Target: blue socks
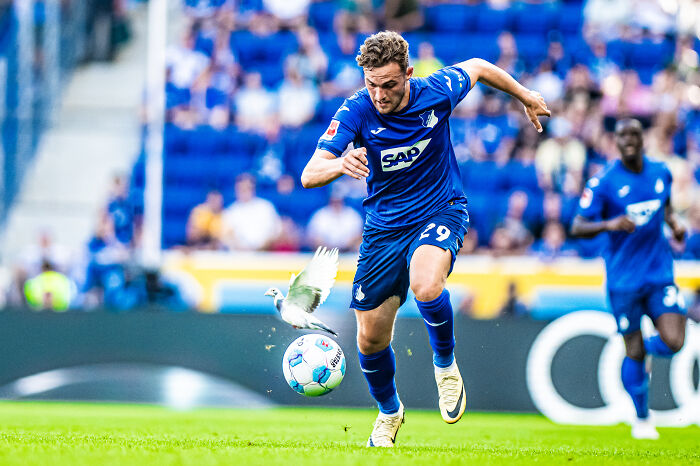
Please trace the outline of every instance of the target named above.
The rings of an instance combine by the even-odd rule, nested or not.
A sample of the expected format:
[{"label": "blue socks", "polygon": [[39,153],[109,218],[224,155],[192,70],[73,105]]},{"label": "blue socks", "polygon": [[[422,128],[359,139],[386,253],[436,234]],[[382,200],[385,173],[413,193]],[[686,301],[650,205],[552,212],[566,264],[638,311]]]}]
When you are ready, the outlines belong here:
[{"label": "blue socks", "polygon": [[393,414],[399,411],[399,400],[396,388],[394,377],[396,369],[395,358],[391,344],[383,350],[369,355],[365,355],[358,351],[360,366],[369,386],[369,391],[373,398],[377,401],[380,411],[385,414]]},{"label": "blue socks", "polygon": [[424,302],[415,300],[419,310],[425,322],[429,337],[430,344],[433,350],[433,361],[435,366],[442,368],[450,367],[454,360],[454,349],[455,343],[453,327],[454,329],[454,319],[453,312],[450,301],[450,294],[445,288],[439,297],[431,301]]},{"label": "blue socks", "polygon": [[638,361],[625,356],[622,364],[621,375],[624,388],[629,394],[632,399],[637,415],[638,419],[645,419],[649,416],[648,403],[648,375],[645,371],[645,367],[644,361]]},{"label": "blue socks", "polygon": [[644,340],[644,345],[646,353],[656,356],[661,357],[668,358],[672,357],[675,353],[666,345],[658,334]]}]

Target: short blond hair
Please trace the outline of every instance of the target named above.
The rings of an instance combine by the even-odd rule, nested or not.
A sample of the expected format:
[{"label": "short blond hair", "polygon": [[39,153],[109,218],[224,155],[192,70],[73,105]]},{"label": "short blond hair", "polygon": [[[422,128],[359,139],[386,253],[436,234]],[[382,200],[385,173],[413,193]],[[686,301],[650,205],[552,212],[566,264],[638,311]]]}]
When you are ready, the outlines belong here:
[{"label": "short blond hair", "polygon": [[393,31],[382,31],[367,38],[364,43],[360,48],[360,54],[355,58],[360,67],[372,69],[381,67],[393,62],[397,63],[404,72],[407,70],[409,61],[408,58],[408,51],[409,47],[407,41],[399,34]]}]

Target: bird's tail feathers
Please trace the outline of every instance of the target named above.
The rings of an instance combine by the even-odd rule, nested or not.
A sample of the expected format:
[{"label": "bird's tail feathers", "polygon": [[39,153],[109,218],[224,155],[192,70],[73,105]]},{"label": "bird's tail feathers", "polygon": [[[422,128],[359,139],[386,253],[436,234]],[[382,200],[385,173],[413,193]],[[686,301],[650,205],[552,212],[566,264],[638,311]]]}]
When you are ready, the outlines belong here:
[{"label": "bird's tail feathers", "polygon": [[321,322],[315,322],[310,324],[310,327],[325,331],[337,337],[338,335],[337,333]]}]

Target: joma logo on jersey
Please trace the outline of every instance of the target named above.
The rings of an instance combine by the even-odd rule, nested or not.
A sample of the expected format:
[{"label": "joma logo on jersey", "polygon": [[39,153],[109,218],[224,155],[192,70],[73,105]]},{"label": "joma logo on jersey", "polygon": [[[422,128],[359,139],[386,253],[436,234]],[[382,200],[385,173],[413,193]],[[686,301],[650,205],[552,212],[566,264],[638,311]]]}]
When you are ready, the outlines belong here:
[{"label": "joma logo on jersey", "polygon": [[418,142],[412,146],[398,147],[381,151],[382,171],[393,171],[405,168],[411,165],[419,155],[420,156],[428,144],[432,140],[429,138]]},{"label": "joma logo on jersey", "polygon": [[661,206],[661,202],[658,198],[653,200],[645,201],[628,205],[626,208],[627,215],[632,219],[636,226],[641,226],[646,225]]}]

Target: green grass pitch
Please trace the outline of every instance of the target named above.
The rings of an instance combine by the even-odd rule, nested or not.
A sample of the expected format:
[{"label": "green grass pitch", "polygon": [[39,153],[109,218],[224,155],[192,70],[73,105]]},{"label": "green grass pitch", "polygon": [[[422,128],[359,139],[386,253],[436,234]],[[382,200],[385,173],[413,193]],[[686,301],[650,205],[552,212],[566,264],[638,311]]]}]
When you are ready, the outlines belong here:
[{"label": "green grass pitch", "polygon": [[229,464],[239,466],[259,464],[305,465],[310,464],[326,465],[499,464],[650,464],[683,465],[700,464],[700,427],[660,429],[661,439],[654,442],[633,440],[629,435],[629,426],[598,427],[558,426],[538,415],[469,413],[456,425],[443,424],[438,411],[407,411],[406,424],[400,429],[396,449],[364,449],[376,412],[372,410],[287,408],[263,410],[211,409],[180,412],[152,406],[63,403],[0,402],[0,465],[198,465]]}]

